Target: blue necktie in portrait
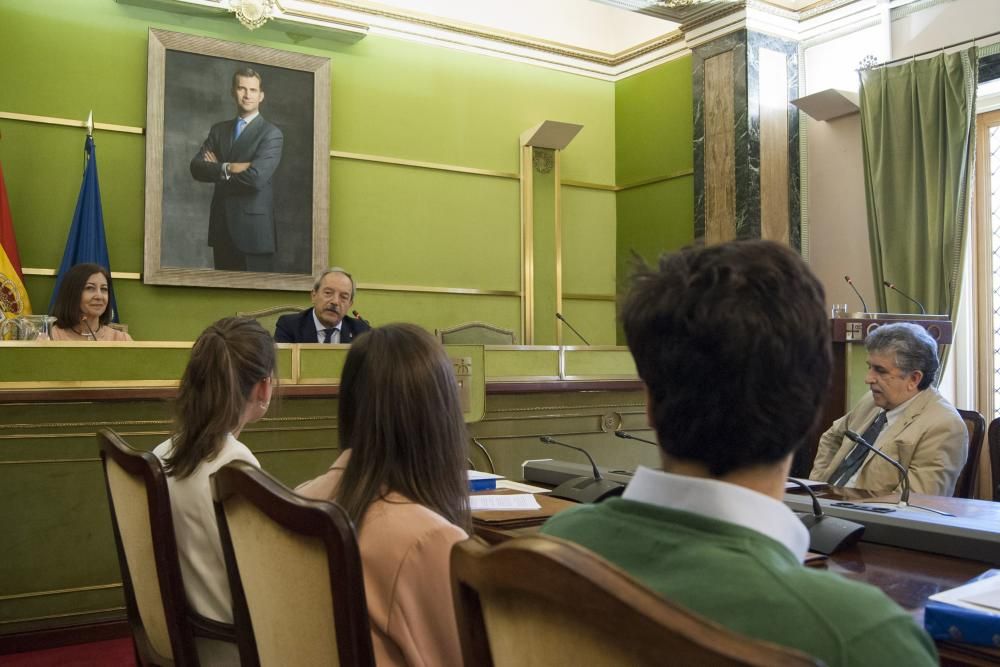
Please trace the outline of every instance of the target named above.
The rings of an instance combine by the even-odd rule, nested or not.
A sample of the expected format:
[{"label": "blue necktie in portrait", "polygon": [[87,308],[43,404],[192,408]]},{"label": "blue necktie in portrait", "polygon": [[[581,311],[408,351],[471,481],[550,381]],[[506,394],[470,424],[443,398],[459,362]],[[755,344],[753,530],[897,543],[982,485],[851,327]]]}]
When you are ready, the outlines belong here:
[{"label": "blue necktie in portrait", "polygon": [[239,137],[245,127],[247,123],[243,118],[239,118],[236,124],[234,134],[234,141]]}]

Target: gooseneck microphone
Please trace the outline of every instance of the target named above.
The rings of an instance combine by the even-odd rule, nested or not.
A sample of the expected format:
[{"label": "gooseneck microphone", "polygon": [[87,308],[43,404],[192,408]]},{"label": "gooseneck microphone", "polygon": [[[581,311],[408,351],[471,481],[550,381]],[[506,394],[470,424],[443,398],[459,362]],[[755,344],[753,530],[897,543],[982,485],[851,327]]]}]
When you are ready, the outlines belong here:
[{"label": "gooseneck microphone", "polygon": [[850,286],[861,302],[863,308],[863,312],[868,313],[869,311],[865,302],[861,294],[854,284],[850,277],[846,274],[844,277],[845,280]]},{"label": "gooseneck microphone", "polygon": [[371,327],[371,326],[370,322],[366,320],[361,316],[357,310],[352,310],[352,315],[357,319],[363,323]]},{"label": "gooseneck microphone", "polygon": [[788,482],[795,484],[807,492],[812,501],[812,514],[801,514],[799,517],[809,532],[810,538],[809,549],[814,552],[829,555],[844,547],[850,546],[859,540],[865,529],[865,525],[824,514],[822,507],[817,497],[809,485],[798,479],[789,477]]},{"label": "gooseneck microphone", "polygon": [[589,346],[590,344],[571,323],[560,313],[556,312],[555,314],[556,318],[565,324],[582,340],[584,344]]},{"label": "gooseneck microphone", "polygon": [[628,432],[621,430],[616,430],[614,433],[615,436],[622,439],[633,440],[658,447],[660,445],[658,443],[653,441],[642,438]]},{"label": "gooseneck microphone", "polygon": [[[904,508],[909,507],[910,486],[908,476],[908,471],[898,462],[866,441],[864,438],[853,431],[848,429],[844,435],[857,444],[866,448],[894,466],[900,474],[902,489],[898,503],[899,507]],[[946,516],[954,516],[953,514],[922,506],[912,505],[913,507]]]},{"label": "gooseneck microphone", "polygon": [[97,341],[96,334],[93,329],[89,324],[85,311],[82,316],[81,320],[87,328],[93,341]]},{"label": "gooseneck microphone", "polygon": [[920,308],[921,314],[926,314],[926,310],[922,303],[911,297],[905,293],[901,291],[892,283],[888,281],[883,280],[884,286],[900,295],[909,301],[915,304]]},{"label": "gooseneck microphone", "polygon": [[565,481],[550,492],[551,496],[581,503],[592,503],[599,502],[609,497],[620,496],[624,490],[624,484],[603,478],[592,456],[583,448],[559,441],[547,436],[541,436],[540,439],[543,443],[561,446],[581,452],[586,456],[592,467],[593,477],[582,476]]}]

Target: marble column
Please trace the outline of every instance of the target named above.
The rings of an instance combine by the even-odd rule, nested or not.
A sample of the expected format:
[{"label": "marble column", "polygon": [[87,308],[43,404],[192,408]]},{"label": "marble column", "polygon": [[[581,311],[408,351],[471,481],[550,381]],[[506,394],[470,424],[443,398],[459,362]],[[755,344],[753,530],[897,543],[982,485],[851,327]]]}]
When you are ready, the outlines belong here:
[{"label": "marble column", "polygon": [[798,45],[794,42],[745,29],[722,36],[693,49],[695,212],[695,240],[708,244],[734,239],[764,238],[780,241],[800,250],[799,146],[798,112],[790,103],[798,94]]}]

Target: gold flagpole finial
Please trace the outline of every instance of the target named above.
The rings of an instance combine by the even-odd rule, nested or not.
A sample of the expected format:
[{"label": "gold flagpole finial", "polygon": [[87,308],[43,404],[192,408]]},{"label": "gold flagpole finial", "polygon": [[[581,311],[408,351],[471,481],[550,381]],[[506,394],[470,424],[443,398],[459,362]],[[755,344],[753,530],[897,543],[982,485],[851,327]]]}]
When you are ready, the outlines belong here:
[{"label": "gold flagpole finial", "polygon": [[93,118],[93,113],[91,109],[86,122],[86,127],[88,136],[92,136],[94,127]]}]

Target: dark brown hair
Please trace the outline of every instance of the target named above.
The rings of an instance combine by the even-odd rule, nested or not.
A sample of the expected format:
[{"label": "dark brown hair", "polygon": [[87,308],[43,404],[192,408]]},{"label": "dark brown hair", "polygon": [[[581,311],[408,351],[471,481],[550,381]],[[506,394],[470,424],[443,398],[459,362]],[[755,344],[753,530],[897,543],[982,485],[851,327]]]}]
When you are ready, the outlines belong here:
[{"label": "dark brown hair", "polygon": [[242,67],[235,71],[232,78],[232,90],[236,91],[239,78],[257,78],[260,91],[264,91],[262,76],[255,70],[249,67]]},{"label": "dark brown hair", "polygon": [[59,290],[52,308],[51,314],[56,317],[55,325],[62,329],[72,329],[78,325],[82,319],[81,302],[83,291],[89,278],[93,275],[99,273],[104,276],[108,284],[109,296],[107,306],[99,319],[100,325],[106,325],[112,320],[111,303],[110,297],[112,286],[111,276],[107,269],[97,264],[89,263],[81,263],[73,266],[63,275]]},{"label": "dark brown hair", "polygon": [[371,504],[389,492],[396,492],[436,512],[452,523],[468,530],[470,526],[468,497],[466,429],[459,402],[457,385],[452,365],[439,342],[423,329],[411,324],[390,324],[371,331],[353,341],[342,372],[338,413],[341,448],[351,450],[351,457],[334,497],[358,525]]},{"label": "dark brown hair", "polygon": [[715,476],[756,465],[777,463],[802,444],[821,414],[820,405],[826,394],[833,360],[823,287],[801,258],[787,247],[769,241],[739,241],[701,248],[688,248],[660,259],[658,270],[640,266],[631,288],[621,312],[628,345],[650,396],[650,412],[663,450],[674,459],[700,462]]},{"label": "dark brown hair", "polygon": [[194,344],[188,364],[182,377],[175,405],[175,420],[172,435],[172,452],[164,461],[167,474],[179,478],[187,477],[204,461],[213,459],[222,447],[225,437],[238,426],[254,386],[265,378],[274,376],[276,369],[276,354],[273,340],[255,319],[232,317],[222,319],[205,329]]}]

